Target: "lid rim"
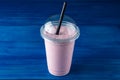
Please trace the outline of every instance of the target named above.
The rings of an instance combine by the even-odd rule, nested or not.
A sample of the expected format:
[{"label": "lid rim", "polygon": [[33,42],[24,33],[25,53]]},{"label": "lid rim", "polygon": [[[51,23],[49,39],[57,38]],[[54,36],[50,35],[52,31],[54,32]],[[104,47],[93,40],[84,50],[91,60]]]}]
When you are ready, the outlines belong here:
[{"label": "lid rim", "polygon": [[[77,25],[76,27],[76,25],[72,23],[75,27],[76,31],[76,34],[72,37],[65,39],[59,39],[53,38],[48,36],[43,33],[44,32],[43,28],[44,30],[44,24],[40,29],[41,35],[43,39],[47,39],[52,41],[61,42],[65,42],[72,41],[78,39],[80,35],[80,31],[78,27]],[[67,21],[66,20],[66,22],[67,22]]]}]

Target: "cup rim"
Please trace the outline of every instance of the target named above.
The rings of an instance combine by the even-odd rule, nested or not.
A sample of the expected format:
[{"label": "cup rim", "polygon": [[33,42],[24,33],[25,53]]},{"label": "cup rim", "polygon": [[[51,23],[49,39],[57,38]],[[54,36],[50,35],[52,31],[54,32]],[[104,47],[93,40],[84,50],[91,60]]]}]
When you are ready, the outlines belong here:
[{"label": "cup rim", "polygon": [[[40,32],[43,39],[46,39],[57,42],[67,42],[76,40],[80,35],[80,31],[78,27],[78,26],[73,23],[66,21],[62,21],[62,24],[67,23],[73,24],[72,25],[75,27],[76,31],[75,29],[76,33],[73,37],[72,37],[65,39],[59,39],[50,37],[44,34],[44,28],[46,23],[43,25],[42,26],[40,29]],[[50,21],[53,23],[58,23],[58,21]]]}]

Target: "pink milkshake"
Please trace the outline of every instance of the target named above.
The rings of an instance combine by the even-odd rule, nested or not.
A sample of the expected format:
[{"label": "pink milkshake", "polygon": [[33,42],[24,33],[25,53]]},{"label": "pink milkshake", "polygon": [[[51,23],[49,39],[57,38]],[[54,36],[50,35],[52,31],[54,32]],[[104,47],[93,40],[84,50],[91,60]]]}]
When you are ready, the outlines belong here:
[{"label": "pink milkshake", "polygon": [[58,26],[58,22],[56,21],[50,21],[48,22],[44,25],[41,27],[41,34],[45,42],[46,54],[47,60],[47,64],[49,72],[53,75],[58,76],[63,76],[69,73],[71,65],[73,52],[74,48],[74,45],[75,41],[79,36],[79,31],[78,27],[74,24],[70,22],[64,21],[62,23],[60,30],[59,35],[56,35],[55,33]]}]

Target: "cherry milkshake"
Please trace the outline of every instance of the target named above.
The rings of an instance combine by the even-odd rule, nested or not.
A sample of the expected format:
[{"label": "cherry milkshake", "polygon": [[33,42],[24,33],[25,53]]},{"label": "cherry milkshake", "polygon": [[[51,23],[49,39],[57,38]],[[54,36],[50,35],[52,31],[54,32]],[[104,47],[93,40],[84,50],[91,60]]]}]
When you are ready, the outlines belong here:
[{"label": "cherry milkshake", "polygon": [[47,62],[48,69],[51,74],[57,76],[61,76],[65,75],[69,73],[72,61],[72,57],[74,48],[75,40],[79,37],[80,33],[78,27],[73,23],[66,20],[62,20],[64,21],[62,22],[60,30],[59,35],[57,35],[55,34],[59,23],[58,21],[54,21],[52,20],[47,22],[41,27],[40,31],[45,43],[46,54]]}]

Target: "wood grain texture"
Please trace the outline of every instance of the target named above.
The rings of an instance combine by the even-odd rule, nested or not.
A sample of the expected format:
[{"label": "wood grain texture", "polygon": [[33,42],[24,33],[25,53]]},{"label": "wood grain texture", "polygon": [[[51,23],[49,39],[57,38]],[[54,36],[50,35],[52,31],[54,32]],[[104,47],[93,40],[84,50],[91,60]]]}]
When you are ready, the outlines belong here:
[{"label": "wood grain texture", "polygon": [[0,79],[63,79],[61,80],[66,79],[95,80],[120,80],[120,25],[120,2],[117,0],[69,0],[68,3],[65,14],[73,18],[80,29],[80,37],[76,42],[74,52],[72,65],[70,73],[66,76],[62,77],[56,77],[49,74],[47,68],[46,58],[45,51],[44,42],[40,35],[40,28],[45,22],[47,18],[55,14],[60,14],[60,11],[64,0],[49,0],[51,1],[45,0],[0,0]]}]

